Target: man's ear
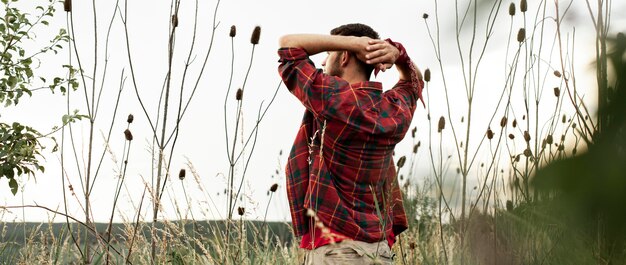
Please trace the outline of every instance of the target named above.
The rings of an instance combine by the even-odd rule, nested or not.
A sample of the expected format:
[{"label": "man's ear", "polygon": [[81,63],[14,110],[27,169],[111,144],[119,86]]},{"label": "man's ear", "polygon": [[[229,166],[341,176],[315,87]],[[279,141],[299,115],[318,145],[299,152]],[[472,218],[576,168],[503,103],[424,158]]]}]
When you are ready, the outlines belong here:
[{"label": "man's ear", "polygon": [[342,51],[341,54],[340,65],[344,67],[346,67],[350,61],[351,59],[351,53],[347,51]]}]

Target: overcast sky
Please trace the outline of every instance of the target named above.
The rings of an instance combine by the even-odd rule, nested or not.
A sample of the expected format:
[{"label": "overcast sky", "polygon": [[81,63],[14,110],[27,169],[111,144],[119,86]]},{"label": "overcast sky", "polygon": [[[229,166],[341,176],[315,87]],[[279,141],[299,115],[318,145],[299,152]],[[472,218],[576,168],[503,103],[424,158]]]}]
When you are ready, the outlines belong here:
[{"label": "overcast sky", "polygon": [[[163,197],[164,209],[163,218],[179,219],[175,205],[180,206],[182,218],[190,218],[186,201],[190,201],[195,219],[219,219],[224,217],[226,205],[224,193],[228,166],[224,129],[224,98],[228,86],[231,63],[231,39],[227,36],[231,25],[237,25],[237,35],[234,40],[235,58],[232,91],[242,86],[251,55],[250,34],[256,25],[262,28],[260,43],[255,49],[251,72],[246,83],[243,112],[243,135],[248,136],[252,130],[260,105],[267,106],[280,80],[276,70],[278,37],[290,33],[328,33],[333,27],[358,21],[372,26],[384,38],[389,37],[404,44],[410,55],[421,69],[433,69],[429,106],[432,117],[448,116],[440,70],[423,16],[429,14],[428,23],[432,34],[436,34],[435,1],[277,1],[227,0],[220,3],[216,19],[219,23],[207,67],[181,126],[170,170],[172,176]],[[115,7],[113,1],[97,1],[98,71],[94,75],[94,27],[91,1],[74,1],[74,27],[78,52],[91,90],[91,78],[104,83],[94,142],[96,158],[102,153],[121,79],[126,77],[110,143],[92,195],[95,221],[108,222],[123,149],[127,114],[133,113],[136,121],[129,127],[135,137],[130,149],[124,189],[121,194],[116,221],[134,217],[143,189],[143,182],[151,182],[151,129],[135,94],[129,66],[123,28],[119,15],[113,22],[109,43],[107,72],[104,77],[105,40],[108,26]],[[267,190],[275,182],[280,186],[269,205],[268,220],[289,220],[284,181],[284,165],[305,108],[282,86],[260,126],[256,148],[245,151],[245,155],[252,153],[244,187],[245,199],[237,204],[246,207],[248,219],[263,219],[268,201]],[[129,41],[139,93],[153,123],[157,118],[158,97],[167,71],[167,42],[170,11],[170,1],[142,1],[128,2]],[[525,22],[519,12],[513,19],[512,50],[505,54],[511,19],[507,13],[509,2],[503,2],[493,38],[487,49],[477,82],[473,139],[479,139],[487,128],[506,74],[504,57],[511,61],[517,46],[515,35]],[[6,179],[0,180],[3,205],[39,204],[55,209],[63,210],[60,152],[49,153],[53,143],[44,141],[49,148],[45,152],[46,172],[21,181],[25,188],[15,196],[10,194]],[[454,1],[439,1],[441,44],[453,122],[460,123],[467,106],[454,31]],[[30,124],[45,133],[59,123],[67,108],[66,97],[41,90],[18,106],[2,109],[1,122],[16,120]],[[584,74],[592,68],[594,35],[586,7],[577,1],[562,26],[565,41],[571,45],[574,27],[576,31],[575,54],[578,88],[594,87],[593,77]],[[88,122],[84,121],[72,126],[79,158],[75,161],[68,138],[65,145],[67,178],[79,196],[68,198],[69,214],[82,218],[80,207],[83,202],[77,168],[83,171],[87,156]],[[179,91],[186,59],[192,42],[195,1],[181,2],[172,77],[173,91]],[[184,93],[188,98],[209,45],[215,1],[199,1],[197,35]],[[426,142],[428,134],[427,110],[418,106],[412,125],[418,127],[417,140],[408,136],[397,148],[398,156],[410,154],[414,141]],[[3,220],[48,221],[53,215],[38,208],[24,211],[16,210],[0,214]],[[418,155],[414,184],[431,174],[427,150],[423,147]],[[557,66],[558,47],[554,46],[554,34],[546,36],[543,67]],[[68,62],[68,48],[41,64],[52,73]],[[626,30],[623,18],[624,3],[614,3],[612,32]],[[202,192],[189,173],[182,183],[177,177],[181,168],[189,169],[187,160],[193,164],[202,184]],[[88,112],[81,90],[70,94],[70,109]],[[231,91],[227,107],[230,136],[232,141],[235,109],[234,95]],[[444,157],[453,153],[454,140],[447,130],[443,135]],[[393,69],[377,77],[389,89],[398,78]],[[544,78],[546,102],[552,100],[552,87],[561,85],[558,80]],[[66,25],[66,16],[59,4],[52,28]],[[467,49],[471,32],[469,28],[461,32],[463,50]],[[531,1],[526,24],[534,24],[535,1]],[[147,196],[141,213],[149,220],[151,211]],[[592,109],[596,94],[591,91],[583,92]],[[37,36],[44,41],[49,32],[41,28]],[[312,58],[319,67],[324,55],[317,55]],[[167,129],[172,132],[174,116],[170,116]],[[481,10],[478,19],[486,19],[488,10]],[[169,104],[177,104],[179,98],[174,95]],[[241,179],[242,168],[239,164],[236,176]],[[71,63],[77,68],[76,54]],[[485,31],[479,22],[479,34]],[[563,6],[570,1],[560,1]]]}]

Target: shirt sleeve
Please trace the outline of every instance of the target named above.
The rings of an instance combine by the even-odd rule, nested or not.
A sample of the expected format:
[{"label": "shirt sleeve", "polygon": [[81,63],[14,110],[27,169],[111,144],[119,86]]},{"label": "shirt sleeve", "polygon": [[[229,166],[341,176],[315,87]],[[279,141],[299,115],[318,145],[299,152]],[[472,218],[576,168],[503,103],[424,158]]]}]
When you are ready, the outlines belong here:
[{"label": "shirt sleeve", "polygon": [[420,79],[415,82],[408,80],[399,80],[393,88],[393,90],[403,97],[405,103],[411,108],[414,109],[418,100],[421,100],[423,105],[426,106],[422,97],[422,92],[424,85],[424,81]]},{"label": "shirt sleeve", "polygon": [[324,74],[321,69],[317,69],[304,49],[298,48],[282,48],[278,50],[279,59],[279,63],[278,71],[286,86],[292,94],[296,96],[307,109],[317,116],[322,116],[328,106],[329,101],[339,88],[339,80],[335,77]]}]

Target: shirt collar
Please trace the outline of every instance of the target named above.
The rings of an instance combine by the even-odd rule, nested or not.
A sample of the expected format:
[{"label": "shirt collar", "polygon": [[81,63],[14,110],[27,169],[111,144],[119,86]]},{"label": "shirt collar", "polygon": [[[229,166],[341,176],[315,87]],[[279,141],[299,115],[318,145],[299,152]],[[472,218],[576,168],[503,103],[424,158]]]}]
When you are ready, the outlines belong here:
[{"label": "shirt collar", "polygon": [[350,87],[354,89],[370,89],[380,91],[382,91],[382,83],[373,81],[363,81],[359,82],[350,84]]}]

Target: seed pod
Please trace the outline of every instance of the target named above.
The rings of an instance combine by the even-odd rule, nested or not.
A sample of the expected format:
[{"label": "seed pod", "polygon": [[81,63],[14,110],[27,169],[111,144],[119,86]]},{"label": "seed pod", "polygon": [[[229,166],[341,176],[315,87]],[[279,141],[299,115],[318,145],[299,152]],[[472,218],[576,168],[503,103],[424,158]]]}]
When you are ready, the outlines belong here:
[{"label": "seed pod", "polygon": [[526,119],[526,115],[523,115],[522,119],[525,120]]},{"label": "seed pod", "polygon": [[524,149],[524,155],[527,157],[531,157],[532,155],[532,153],[530,149],[526,149],[525,151]]},{"label": "seed pod", "polygon": [[245,212],[245,208],[243,207],[238,207],[238,212],[239,216],[243,216]]},{"label": "seed pod", "polygon": [[521,0],[520,5],[520,11],[522,12],[526,12],[528,8],[527,3],[527,1],[525,0]]},{"label": "seed pod", "polygon": [[563,75],[557,70],[556,70],[552,73],[557,77],[559,78]]},{"label": "seed pod", "polygon": [[514,16],[516,12],[516,8],[514,3],[511,3],[509,7],[509,14],[510,16]]},{"label": "seed pod", "polygon": [[67,12],[71,12],[72,10],[72,0],[64,0],[64,11]]},{"label": "seed pod", "polygon": [[490,141],[492,139],[494,135],[493,131],[489,128],[489,130],[488,128],[486,135],[487,133],[487,137]]},{"label": "seed pod", "polygon": [[418,141],[417,146],[420,147],[421,145],[421,141]]},{"label": "seed pod", "polygon": [[445,127],[445,118],[442,116],[441,116],[438,123],[438,131],[440,134]]},{"label": "seed pod", "polygon": [[415,146],[414,144],[413,151],[414,154],[417,153],[419,147],[420,146],[416,144]]},{"label": "seed pod", "polygon": [[424,80],[425,82],[429,82],[431,78],[431,72],[429,68],[427,68],[424,73]]},{"label": "seed pod", "polygon": [[517,39],[518,42],[522,43],[525,39],[525,28],[520,28],[518,32]]},{"label": "seed pod", "polygon": [[561,96],[560,95],[560,89],[557,87],[555,87],[554,90],[554,95],[557,97]]},{"label": "seed pod", "polygon": [[127,123],[129,123],[129,124],[133,122],[134,120],[134,116],[131,114],[129,114],[127,118]]},{"label": "seed pod", "polygon": [[402,156],[397,162],[397,166],[398,168],[402,168],[404,165],[406,161],[406,156]]},{"label": "seed pod", "polygon": [[278,184],[276,183],[274,183],[270,188],[270,192],[276,192],[277,188],[278,188]]},{"label": "seed pod", "polygon": [[133,136],[130,130],[128,129],[127,128],[124,132],[125,138],[127,141],[131,141],[133,140]]},{"label": "seed pod", "polygon": [[576,129],[577,125],[576,123],[572,123],[572,129]]},{"label": "seed pod", "polygon": [[428,113],[427,116],[427,120],[431,121],[429,120],[431,120],[430,113]]},{"label": "seed pod", "polygon": [[564,145],[562,144],[560,144],[558,148],[558,151],[563,151],[564,149]]},{"label": "seed pod", "polygon": [[501,127],[505,127],[507,123],[508,120],[506,116],[502,117],[500,124]]},{"label": "seed pod", "polygon": [[562,143],[565,139],[565,137],[564,133],[561,137],[561,141]]},{"label": "seed pod", "polygon": [[423,19],[426,19],[430,16],[426,13],[423,14]]},{"label": "seed pod", "polygon": [[174,28],[178,27],[178,18],[176,14],[175,14],[173,15],[172,16],[172,24]]},{"label": "seed pod", "polygon": [[236,36],[236,26],[234,25],[232,25],[230,29],[229,35],[231,38]]},{"label": "seed pod", "polygon": [[524,138],[526,142],[529,142],[531,139],[531,137],[528,131],[524,131]]},{"label": "seed pod", "polygon": [[521,157],[522,156],[518,155],[515,157],[515,162],[519,162]]},{"label": "seed pod", "polygon": [[565,113],[562,118],[562,123],[566,123],[567,119]]},{"label": "seed pod", "polygon": [[184,179],[186,175],[186,171],[185,169],[181,169],[179,172],[179,178],[180,180],[184,180]]},{"label": "seed pod", "polygon": [[517,124],[517,120],[515,118],[512,123],[512,127],[515,128],[516,128]]},{"label": "seed pod", "polygon": [[236,93],[236,100],[238,101],[242,100],[243,92],[244,91],[240,88],[239,88]]},{"label": "seed pod", "polygon": [[416,133],[417,129],[418,128],[414,127],[411,132],[412,136],[412,138],[415,138]]},{"label": "seed pod", "polygon": [[512,134],[509,134],[508,137],[512,140],[516,137]]},{"label": "seed pod", "polygon": [[548,144],[552,144],[553,142],[553,137],[552,135],[548,135],[546,138],[546,143]]},{"label": "seed pod", "polygon": [[462,116],[461,119],[461,123],[465,122],[464,121],[464,116]]},{"label": "seed pod", "polygon": [[259,42],[261,32],[261,28],[260,26],[256,26],[253,31],[253,32],[251,36],[251,43],[254,45],[258,44]]}]

